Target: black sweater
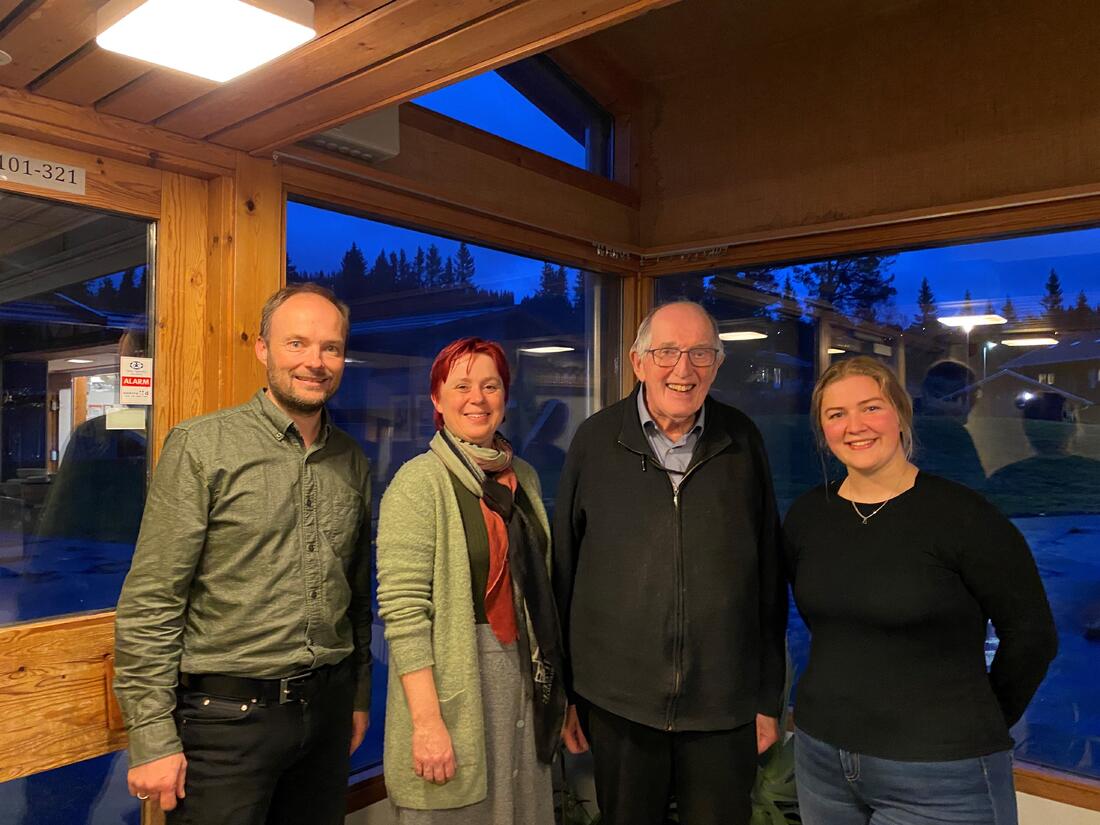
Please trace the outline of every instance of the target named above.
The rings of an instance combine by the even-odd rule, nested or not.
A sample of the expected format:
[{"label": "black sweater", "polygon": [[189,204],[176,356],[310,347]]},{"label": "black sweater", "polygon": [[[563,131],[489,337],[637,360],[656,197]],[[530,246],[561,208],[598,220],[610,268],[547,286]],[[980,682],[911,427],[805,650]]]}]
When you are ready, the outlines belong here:
[{"label": "black sweater", "polygon": [[[812,490],[794,503],[783,526],[787,557],[797,607],[811,632],[810,660],[798,687],[795,722],[811,736],[847,750],[890,759],[934,761],[973,757],[1011,748],[1008,728],[1020,718],[1056,653],[1057,637],[1049,605],[1028,545],[1017,529],[986,500],[970,489],[937,476],[919,473],[914,487],[894,499],[864,525],[834,485]],[[1001,644],[988,673],[984,661],[986,621],[991,619]],[[865,516],[878,504],[860,504]]]},{"label": "black sweater", "polygon": [[571,668],[566,670],[568,688],[601,708],[644,725],[665,730],[722,730],[753,721],[757,712],[778,715],[785,672],[784,647],[787,601],[779,547],[779,525],[768,466],[760,434],[745,414],[711,399],[706,400],[705,425],[677,494],[653,456],[639,420],[636,393],[594,415],[578,428],[563,469],[554,522],[554,586]]}]

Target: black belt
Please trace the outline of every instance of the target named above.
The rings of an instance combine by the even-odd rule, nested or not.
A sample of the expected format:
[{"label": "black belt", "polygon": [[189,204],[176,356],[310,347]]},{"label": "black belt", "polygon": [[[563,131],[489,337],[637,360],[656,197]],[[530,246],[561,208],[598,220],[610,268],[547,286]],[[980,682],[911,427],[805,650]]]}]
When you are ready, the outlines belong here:
[{"label": "black belt", "polygon": [[287,677],[272,679],[259,679],[220,674],[199,674],[179,673],[179,684],[181,688],[218,697],[248,701],[253,700],[280,704],[309,701],[327,681],[330,675],[339,665],[326,665],[315,669]]}]

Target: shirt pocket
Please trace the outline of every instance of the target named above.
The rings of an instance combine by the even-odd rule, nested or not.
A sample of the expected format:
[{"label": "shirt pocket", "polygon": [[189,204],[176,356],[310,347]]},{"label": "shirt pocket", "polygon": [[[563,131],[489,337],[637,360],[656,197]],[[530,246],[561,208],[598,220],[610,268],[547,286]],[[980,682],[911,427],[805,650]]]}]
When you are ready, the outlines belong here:
[{"label": "shirt pocket", "polygon": [[361,496],[351,492],[331,492],[323,495],[320,502],[322,522],[321,528],[329,542],[333,553],[342,558],[348,558],[353,552],[356,545],[356,538],[362,522],[363,506]]}]

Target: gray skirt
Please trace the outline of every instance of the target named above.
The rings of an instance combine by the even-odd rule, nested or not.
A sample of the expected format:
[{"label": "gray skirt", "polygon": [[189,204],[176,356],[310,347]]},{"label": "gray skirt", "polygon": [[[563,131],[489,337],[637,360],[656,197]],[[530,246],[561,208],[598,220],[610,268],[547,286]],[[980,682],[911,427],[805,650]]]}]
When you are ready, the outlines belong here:
[{"label": "gray skirt", "polygon": [[486,743],[488,793],[486,799],[465,807],[441,810],[420,810],[394,806],[396,822],[400,825],[553,825],[554,818],[550,767],[538,761],[534,740],[532,704],[523,683],[523,674],[517,644],[501,645],[488,624],[476,627],[481,681]]}]

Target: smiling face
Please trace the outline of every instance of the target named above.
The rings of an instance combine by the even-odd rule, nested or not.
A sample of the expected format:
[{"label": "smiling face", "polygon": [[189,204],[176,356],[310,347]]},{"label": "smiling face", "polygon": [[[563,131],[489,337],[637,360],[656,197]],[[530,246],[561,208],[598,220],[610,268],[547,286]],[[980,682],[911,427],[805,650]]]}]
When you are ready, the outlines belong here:
[{"label": "smiling face", "polygon": [[483,446],[491,446],[494,436],[504,417],[505,397],[503,381],[492,358],[484,353],[476,353],[455,361],[449,373],[432,398],[434,408],[442,415],[445,427],[464,441]]},{"label": "smiling face", "polygon": [[256,355],[266,366],[269,395],[274,403],[288,413],[309,415],[318,413],[323,405],[338,389],[344,368],[345,346],[345,324],[341,313],[330,301],[316,294],[302,293],[290,297],[273,312],[267,339],[259,338],[256,343]]},{"label": "smiling face", "polygon": [[[720,360],[708,367],[697,367],[691,364],[689,356],[685,352],[673,367],[658,367],[651,353],[637,353],[632,351],[630,355],[636,377],[644,384],[646,408],[659,427],[667,433],[688,428],[703,404],[716,375]],[[656,312],[651,320],[649,349],[672,348],[687,350],[694,348],[716,348],[713,328],[707,317],[696,307],[685,304],[672,304]]]},{"label": "smiling face", "polygon": [[851,375],[828,385],[823,391],[821,407],[821,425],[826,443],[835,456],[850,470],[869,475],[895,462],[906,461],[901,435],[901,422],[897,411],[875,379],[864,375]]}]

